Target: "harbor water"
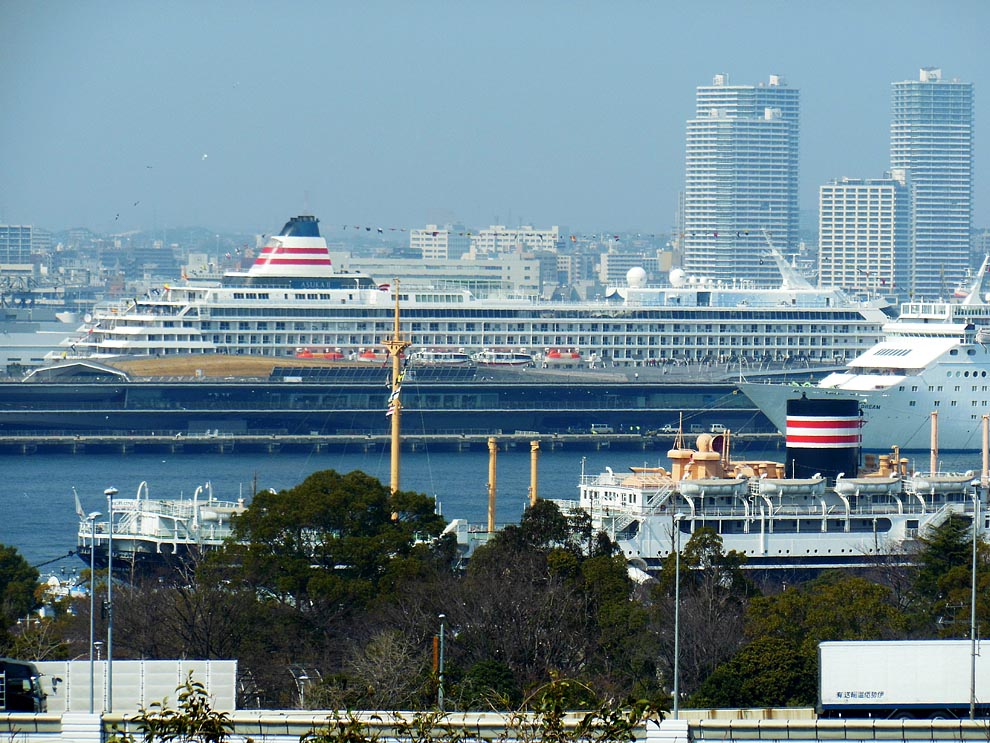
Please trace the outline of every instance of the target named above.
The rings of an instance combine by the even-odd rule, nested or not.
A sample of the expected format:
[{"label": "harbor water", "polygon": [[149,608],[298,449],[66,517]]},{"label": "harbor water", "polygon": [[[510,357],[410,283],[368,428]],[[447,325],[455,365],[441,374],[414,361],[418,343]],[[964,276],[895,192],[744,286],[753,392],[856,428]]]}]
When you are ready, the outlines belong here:
[{"label": "harbor water", "polygon": [[[76,556],[59,559],[75,549],[78,525],[73,490],[77,493],[84,511],[106,513],[106,488],[114,487],[122,498],[134,498],[140,482],[147,481],[151,499],[191,498],[197,487],[210,482],[215,496],[223,501],[243,497],[249,502],[254,489],[289,489],[316,471],[332,469],[342,473],[360,470],[388,484],[390,461],[388,449],[372,452],[181,454],[45,454],[0,456],[4,485],[0,490],[0,544],[14,547],[44,574],[74,571],[84,567]],[[487,522],[489,457],[487,451],[441,452],[402,452],[400,488],[433,496],[447,521],[457,518],[481,525]],[[608,467],[620,473],[632,466],[668,466],[665,451],[613,450],[542,450],[538,462],[538,495],[550,499],[576,499],[581,472],[596,474]],[[496,474],[496,523],[517,523],[528,502],[531,460],[528,446],[498,452]],[[948,471],[980,470],[979,452],[946,454],[940,461],[940,469]],[[784,461],[783,449],[735,451],[736,458],[766,458]],[[909,465],[912,470],[928,470],[928,455],[918,453]]]}]

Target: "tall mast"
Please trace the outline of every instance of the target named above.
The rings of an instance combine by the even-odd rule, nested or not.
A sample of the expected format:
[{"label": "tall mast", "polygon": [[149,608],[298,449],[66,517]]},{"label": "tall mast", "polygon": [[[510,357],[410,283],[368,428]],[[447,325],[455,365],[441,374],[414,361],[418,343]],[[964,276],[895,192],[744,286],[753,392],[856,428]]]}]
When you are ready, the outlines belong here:
[{"label": "tall mast", "polygon": [[391,476],[390,489],[393,494],[398,492],[400,485],[400,458],[401,404],[400,393],[403,373],[402,368],[402,360],[403,352],[411,345],[409,341],[402,337],[400,327],[399,290],[399,281],[395,278],[394,283],[395,300],[394,311],[394,327],[392,337],[383,341],[392,361],[391,390],[389,409],[391,420],[391,463],[390,472]]}]

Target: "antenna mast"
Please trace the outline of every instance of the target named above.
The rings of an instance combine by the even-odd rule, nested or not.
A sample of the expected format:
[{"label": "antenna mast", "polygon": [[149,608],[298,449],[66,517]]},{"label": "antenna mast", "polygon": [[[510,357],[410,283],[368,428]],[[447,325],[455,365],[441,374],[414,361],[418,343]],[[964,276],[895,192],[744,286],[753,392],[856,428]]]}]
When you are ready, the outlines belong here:
[{"label": "antenna mast", "polygon": [[385,340],[384,344],[392,360],[391,391],[389,402],[389,414],[391,418],[391,445],[390,488],[392,495],[399,491],[400,484],[401,410],[402,406],[400,398],[401,385],[404,373],[402,368],[403,352],[412,344],[401,335],[400,324],[399,291],[399,281],[395,278],[394,283],[395,300],[394,311],[394,327],[392,337]]}]

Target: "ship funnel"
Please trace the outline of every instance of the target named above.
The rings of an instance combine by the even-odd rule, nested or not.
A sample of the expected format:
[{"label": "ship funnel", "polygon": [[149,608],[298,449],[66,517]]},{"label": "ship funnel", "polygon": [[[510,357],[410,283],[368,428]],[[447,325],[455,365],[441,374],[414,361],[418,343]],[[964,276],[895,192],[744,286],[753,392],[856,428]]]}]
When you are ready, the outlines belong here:
[{"label": "ship funnel", "polygon": [[834,480],[840,473],[857,473],[861,441],[861,429],[862,421],[857,400],[850,399],[810,399],[802,398],[788,400],[786,412],[786,466],[789,477],[808,478],[819,472],[829,480]]},{"label": "ship funnel", "polygon": [[332,275],[331,261],[326,242],[319,232],[318,221],[314,216],[299,216],[291,219],[283,228],[279,235],[269,238],[247,274],[252,277],[326,277]]}]

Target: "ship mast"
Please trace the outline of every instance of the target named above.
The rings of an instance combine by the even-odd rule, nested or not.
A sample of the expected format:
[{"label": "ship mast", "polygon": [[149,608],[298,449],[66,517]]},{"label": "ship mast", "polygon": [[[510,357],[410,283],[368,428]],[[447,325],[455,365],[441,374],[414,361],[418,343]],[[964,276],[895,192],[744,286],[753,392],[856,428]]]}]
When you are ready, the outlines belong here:
[{"label": "ship mast", "polygon": [[392,361],[391,392],[389,403],[389,412],[391,419],[391,445],[390,488],[392,495],[399,491],[400,484],[400,455],[401,407],[400,393],[403,374],[402,365],[402,353],[412,344],[402,336],[400,329],[399,282],[396,278],[394,282],[395,301],[394,310],[394,327],[392,337],[385,340],[384,344],[388,351]]}]

